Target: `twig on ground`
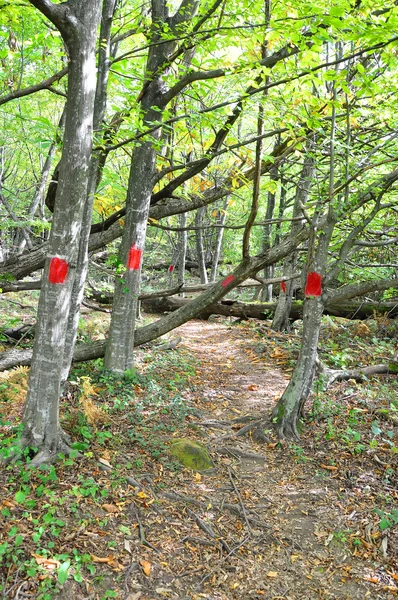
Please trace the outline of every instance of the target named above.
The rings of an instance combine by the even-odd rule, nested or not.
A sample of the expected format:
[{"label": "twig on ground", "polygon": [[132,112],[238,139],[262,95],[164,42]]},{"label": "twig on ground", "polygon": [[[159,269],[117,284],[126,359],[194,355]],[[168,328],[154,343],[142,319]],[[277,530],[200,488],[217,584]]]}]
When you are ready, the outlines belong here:
[{"label": "twig on ground", "polygon": [[147,540],[145,534],[145,530],[140,517],[139,512],[137,508],[133,502],[131,506],[135,514],[139,528],[139,535],[141,543],[146,546],[152,549],[157,553],[159,553],[159,550]]},{"label": "twig on ground", "polygon": [[235,457],[236,458],[241,458],[254,461],[256,462],[260,462],[264,463],[266,461],[266,457],[262,455],[257,454],[244,451],[234,447],[232,449],[225,446],[217,449],[216,448],[216,452],[223,455],[227,454]]},{"label": "twig on ground", "polygon": [[[168,492],[161,492],[161,496],[168,499],[173,501],[184,502],[191,504],[204,509],[208,509],[208,505],[194,498],[186,496],[179,494]],[[222,505],[219,505],[212,502],[212,508],[222,513],[224,508],[236,514],[240,517],[243,517],[242,512],[239,506],[227,503],[222,503]],[[269,525],[268,525],[263,522],[248,515],[247,517],[251,523],[261,528],[269,529]]]},{"label": "twig on ground", "polygon": [[[249,540],[251,536],[249,535],[247,536],[246,536],[244,540],[236,546],[226,555],[222,558],[221,559],[219,563],[223,563],[240,548]],[[219,564],[219,565],[210,571],[199,583],[197,587],[199,589],[207,579],[209,579],[221,566],[221,564]]]},{"label": "twig on ground", "polygon": [[186,508],[188,513],[195,521],[199,527],[213,539],[218,539],[222,547],[228,552],[230,552],[230,548],[226,542],[222,538],[218,538],[215,532],[211,526],[200,518],[197,514],[192,511],[187,507]]},{"label": "twig on ground", "polygon": [[189,542],[191,542],[197,544],[201,544],[206,546],[213,547],[216,543],[216,541],[210,541],[199,538],[198,538],[191,536],[185,536],[184,538],[180,540],[180,543]]},{"label": "twig on ground", "polygon": [[108,309],[106,309],[90,303],[86,301],[82,301],[82,305],[94,311],[102,312],[104,313],[108,313],[108,315],[111,311]]},{"label": "twig on ground", "polygon": [[228,472],[229,478],[240,503],[244,519],[249,530],[252,534],[252,529],[248,519],[246,510],[242,499],[239,491],[233,479],[234,475],[230,467],[228,467]]}]

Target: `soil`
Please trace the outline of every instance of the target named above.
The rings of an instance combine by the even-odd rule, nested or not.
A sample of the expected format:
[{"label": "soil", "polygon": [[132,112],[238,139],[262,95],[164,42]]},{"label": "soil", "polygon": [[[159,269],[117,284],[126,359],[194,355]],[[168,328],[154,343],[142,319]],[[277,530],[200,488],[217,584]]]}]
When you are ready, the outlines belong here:
[{"label": "soil", "polygon": [[[247,326],[239,327],[224,319],[215,319],[211,322],[191,321],[172,333],[182,339],[174,353],[196,356],[195,375],[181,396],[193,408],[185,419],[185,425],[171,435],[189,437],[206,444],[216,466],[210,473],[196,473],[187,469],[173,471],[166,463],[152,461],[130,471],[130,485],[122,491],[116,486],[101,508],[83,497],[79,502],[78,517],[97,514],[96,524],[76,525],[76,515],[70,515],[69,540],[63,542],[63,549],[70,552],[73,547],[92,555],[101,571],[101,578],[85,577],[82,583],[70,578],[54,597],[62,600],[99,599],[113,597],[129,600],[232,600],[236,599],[277,600],[330,599],[351,600],[389,600],[398,597],[398,534],[393,528],[381,533],[373,510],[378,495],[388,492],[392,498],[398,499],[396,488],[385,476],[386,467],[375,463],[372,456],[358,456],[335,442],[327,440],[320,425],[310,421],[299,444],[281,444],[268,429],[262,443],[239,433],[250,421],[268,415],[286,386],[290,375],[285,348],[288,335],[267,333],[265,324],[260,337]],[[117,461],[128,464],[138,453],[126,444],[119,451]],[[108,475],[97,469],[91,474],[105,485]],[[138,352],[138,364],[145,365],[145,349]],[[105,462],[113,463],[117,456],[110,451]],[[27,585],[23,597],[29,597]],[[111,589],[115,595],[106,595]]]}]

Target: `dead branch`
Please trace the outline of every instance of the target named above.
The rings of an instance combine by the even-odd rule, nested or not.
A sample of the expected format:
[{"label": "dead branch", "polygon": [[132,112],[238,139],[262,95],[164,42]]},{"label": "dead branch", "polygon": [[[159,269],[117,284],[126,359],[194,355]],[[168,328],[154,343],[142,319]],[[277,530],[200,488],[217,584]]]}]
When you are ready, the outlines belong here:
[{"label": "dead branch", "polygon": [[336,381],[354,380],[358,382],[363,382],[368,377],[380,374],[398,374],[398,362],[392,362],[388,364],[379,364],[351,370],[344,369],[338,370],[331,369],[327,367],[319,361],[319,373],[325,389],[329,388]]},{"label": "dead branch", "polygon": [[229,466],[228,469],[228,475],[236,495],[237,495],[242,511],[246,524],[250,532],[252,533],[252,529],[248,519],[245,507],[239,491],[235,483],[234,478],[235,475]]}]

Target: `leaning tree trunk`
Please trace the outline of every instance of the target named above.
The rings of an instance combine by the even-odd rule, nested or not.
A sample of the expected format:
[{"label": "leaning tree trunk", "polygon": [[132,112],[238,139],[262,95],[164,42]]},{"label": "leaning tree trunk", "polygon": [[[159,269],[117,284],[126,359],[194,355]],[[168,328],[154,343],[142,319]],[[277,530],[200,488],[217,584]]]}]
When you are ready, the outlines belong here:
[{"label": "leaning tree trunk", "polygon": [[38,319],[24,417],[24,428],[21,446],[36,448],[38,452],[32,463],[36,465],[55,458],[59,451],[64,452],[68,450],[59,423],[59,401],[62,363],[70,300],[75,273],[83,211],[87,195],[88,173],[92,148],[93,118],[95,83],[95,49],[100,10],[100,0],[87,0],[84,4],[70,3],[49,6],[44,0],[31,0],[33,4],[47,16],[61,32],[69,52],[69,72],[64,144],[56,203],[38,310]]},{"label": "leaning tree trunk", "polygon": [[278,403],[274,411],[274,418],[276,418],[276,429],[279,438],[299,438],[298,425],[298,420],[303,401],[306,399],[311,390],[315,371],[318,341],[323,311],[323,304],[320,298],[305,298],[303,313],[303,336],[301,348],[298,360],[291,379],[284,393]]}]

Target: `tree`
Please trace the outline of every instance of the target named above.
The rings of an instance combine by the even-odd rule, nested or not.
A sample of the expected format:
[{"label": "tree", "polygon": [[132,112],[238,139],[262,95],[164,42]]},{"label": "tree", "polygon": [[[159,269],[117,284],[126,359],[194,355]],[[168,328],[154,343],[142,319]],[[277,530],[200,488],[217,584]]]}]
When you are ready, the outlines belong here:
[{"label": "tree", "polygon": [[78,254],[82,217],[87,196],[88,176],[92,147],[95,82],[95,56],[97,33],[100,15],[100,0],[90,0],[83,5],[72,1],[57,6],[48,0],[32,0],[32,4],[40,10],[60,31],[69,54],[68,90],[65,123],[64,149],[61,162],[55,209],[39,304],[37,325],[28,390],[24,414],[24,428],[21,446],[35,448],[37,454],[33,461],[34,466],[55,457],[58,451],[67,452],[68,446],[59,424],[59,401],[62,364],[70,303]]}]

